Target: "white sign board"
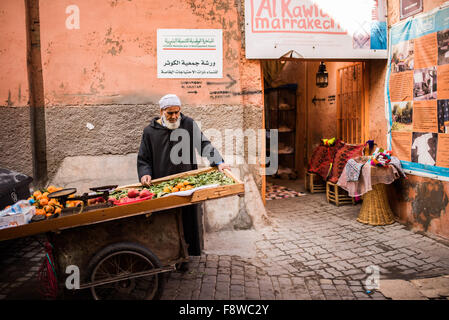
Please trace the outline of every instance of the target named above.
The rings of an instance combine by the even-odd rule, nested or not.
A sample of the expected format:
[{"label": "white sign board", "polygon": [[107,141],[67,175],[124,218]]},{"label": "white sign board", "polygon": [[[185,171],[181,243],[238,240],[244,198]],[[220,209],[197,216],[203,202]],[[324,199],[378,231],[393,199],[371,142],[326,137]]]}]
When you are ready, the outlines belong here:
[{"label": "white sign board", "polygon": [[222,29],[157,29],[157,66],[158,78],[222,78],[223,62],[222,33]]},{"label": "white sign board", "polygon": [[276,59],[282,57],[328,59],[344,59],[387,58],[387,37],[386,4],[384,0],[245,0],[245,21],[246,59]]}]

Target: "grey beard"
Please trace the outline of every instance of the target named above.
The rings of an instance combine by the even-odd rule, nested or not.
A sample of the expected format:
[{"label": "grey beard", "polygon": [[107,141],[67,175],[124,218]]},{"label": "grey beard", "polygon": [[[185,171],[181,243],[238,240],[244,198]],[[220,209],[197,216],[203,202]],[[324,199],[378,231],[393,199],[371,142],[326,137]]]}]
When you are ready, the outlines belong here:
[{"label": "grey beard", "polygon": [[174,123],[169,122],[163,114],[161,119],[163,126],[164,126],[169,129],[172,130],[179,128],[181,119],[181,117],[178,117],[177,121]]}]

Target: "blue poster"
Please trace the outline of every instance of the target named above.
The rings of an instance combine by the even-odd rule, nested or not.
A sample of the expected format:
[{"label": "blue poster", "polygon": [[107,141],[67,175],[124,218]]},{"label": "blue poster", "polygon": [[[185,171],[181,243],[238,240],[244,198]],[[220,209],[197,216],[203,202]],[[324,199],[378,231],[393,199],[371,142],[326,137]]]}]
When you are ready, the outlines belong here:
[{"label": "blue poster", "polygon": [[444,8],[434,10],[397,24],[391,27],[389,38],[390,48],[386,84],[386,113],[388,120],[388,147],[401,161],[403,167],[411,173],[445,180],[449,179],[449,7],[447,2]]}]

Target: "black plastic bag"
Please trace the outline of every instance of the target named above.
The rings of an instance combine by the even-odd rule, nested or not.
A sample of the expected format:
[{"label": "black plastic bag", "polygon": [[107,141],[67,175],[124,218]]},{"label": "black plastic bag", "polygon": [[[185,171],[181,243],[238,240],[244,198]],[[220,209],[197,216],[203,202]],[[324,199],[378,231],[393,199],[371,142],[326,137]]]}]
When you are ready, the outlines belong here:
[{"label": "black plastic bag", "polygon": [[6,206],[11,205],[15,203],[20,200],[27,199],[30,195],[30,190],[29,185],[33,180],[32,178],[24,174],[14,171],[2,168],[0,168],[0,210],[3,210]]}]

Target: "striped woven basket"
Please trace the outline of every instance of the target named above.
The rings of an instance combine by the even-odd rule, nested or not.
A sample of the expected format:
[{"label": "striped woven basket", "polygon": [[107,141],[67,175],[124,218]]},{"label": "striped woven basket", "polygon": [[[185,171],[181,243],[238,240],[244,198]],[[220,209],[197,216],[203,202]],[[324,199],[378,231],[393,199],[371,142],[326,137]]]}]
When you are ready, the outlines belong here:
[{"label": "striped woven basket", "polygon": [[391,224],[395,222],[394,216],[389,204],[385,184],[380,183],[372,186],[372,190],[367,193],[363,196],[363,201],[362,205],[357,221],[365,224],[374,225],[387,225]]}]

